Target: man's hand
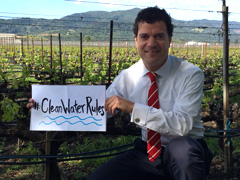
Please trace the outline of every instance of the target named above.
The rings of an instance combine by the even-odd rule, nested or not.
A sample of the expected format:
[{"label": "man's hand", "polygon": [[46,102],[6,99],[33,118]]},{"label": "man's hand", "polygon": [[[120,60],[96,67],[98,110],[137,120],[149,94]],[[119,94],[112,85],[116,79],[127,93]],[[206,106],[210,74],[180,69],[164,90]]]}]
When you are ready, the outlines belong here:
[{"label": "man's hand", "polygon": [[28,104],[25,106],[29,109],[31,109],[34,105],[34,101],[31,97],[28,101]]},{"label": "man's hand", "polygon": [[127,113],[131,113],[133,109],[134,105],[134,103],[123,98],[119,96],[115,95],[111,97],[107,99],[106,99],[104,107],[106,111],[107,111],[112,115],[116,114],[115,113],[115,110],[117,110]]}]

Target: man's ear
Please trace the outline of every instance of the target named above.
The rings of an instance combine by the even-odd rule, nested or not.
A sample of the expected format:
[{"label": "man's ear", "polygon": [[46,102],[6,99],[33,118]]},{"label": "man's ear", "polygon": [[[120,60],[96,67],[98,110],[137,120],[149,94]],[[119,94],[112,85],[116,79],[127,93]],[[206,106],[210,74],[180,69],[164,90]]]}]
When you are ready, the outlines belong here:
[{"label": "man's ear", "polygon": [[137,37],[134,33],[133,38],[134,36],[135,43],[137,43]]},{"label": "man's ear", "polygon": [[136,42],[136,40],[137,36],[134,34],[133,36]]},{"label": "man's ear", "polygon": [[138,47],[137,38],[136,34],[135,36],[134,34],[134,38],[136,46]]}]

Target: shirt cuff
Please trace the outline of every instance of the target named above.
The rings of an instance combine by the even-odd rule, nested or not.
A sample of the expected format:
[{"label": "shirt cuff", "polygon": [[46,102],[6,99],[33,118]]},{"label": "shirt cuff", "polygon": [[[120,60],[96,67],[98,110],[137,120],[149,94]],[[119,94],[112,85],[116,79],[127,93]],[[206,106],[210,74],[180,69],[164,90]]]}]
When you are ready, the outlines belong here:
[{"label": "shirt cuff", "polygon": [[131,117],[131,122],[133,122],[140,126],[144,126],[146,124],[148,111],[149,110],[149,106],[137,103],[135,103],[133,109]]}]

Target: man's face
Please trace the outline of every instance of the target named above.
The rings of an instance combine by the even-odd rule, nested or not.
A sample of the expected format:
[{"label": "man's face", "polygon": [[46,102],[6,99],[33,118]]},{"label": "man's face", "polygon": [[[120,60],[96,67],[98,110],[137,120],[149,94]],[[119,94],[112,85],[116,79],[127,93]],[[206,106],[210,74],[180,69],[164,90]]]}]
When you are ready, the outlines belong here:
[{"label": "man's face", "polygon": [[145,22],[140,22],[138,25],[138,34],[135,38],[136,46],[146,68],[150,71],[155,71],[159,69],[166,61],[168,56],[169,46],[170,48],[171,37],[168,36],[167,29],[165,22],[161,21],[160,22],[156,22],[152,24],[149,24]]}]

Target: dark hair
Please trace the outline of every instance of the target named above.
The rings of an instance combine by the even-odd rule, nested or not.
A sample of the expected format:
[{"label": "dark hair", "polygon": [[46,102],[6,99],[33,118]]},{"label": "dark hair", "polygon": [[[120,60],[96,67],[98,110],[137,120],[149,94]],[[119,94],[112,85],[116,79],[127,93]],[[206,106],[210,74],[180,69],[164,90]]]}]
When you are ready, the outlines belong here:
[{"label": "dark hair", "polygon": [[164,21],[166,25],[168,34],[171,38],[173,34],[174,25],[173,27],[171,16],[163,9],[159,9],[156,5],[155,7],[149,7],[144,9],[139,12],[135,20],[135,22],[133,26],[133,30],[134,36],[137,36],[138,32],[138,24],[141,22],[145,22],[151,24],[152,24],[158,21]]}]

